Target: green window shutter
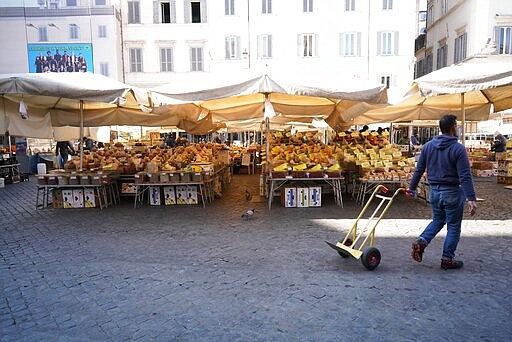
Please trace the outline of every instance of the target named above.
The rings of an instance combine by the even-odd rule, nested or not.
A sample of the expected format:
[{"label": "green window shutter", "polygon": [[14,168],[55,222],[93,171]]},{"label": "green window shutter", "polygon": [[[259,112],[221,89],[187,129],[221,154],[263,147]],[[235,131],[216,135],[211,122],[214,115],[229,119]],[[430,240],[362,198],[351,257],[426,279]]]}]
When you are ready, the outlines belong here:
[{"label": "green window shutter", "polygon": [[399,33],[400,32],[396,31],[394,33],[394,55],[397,56],[399,52]]}]

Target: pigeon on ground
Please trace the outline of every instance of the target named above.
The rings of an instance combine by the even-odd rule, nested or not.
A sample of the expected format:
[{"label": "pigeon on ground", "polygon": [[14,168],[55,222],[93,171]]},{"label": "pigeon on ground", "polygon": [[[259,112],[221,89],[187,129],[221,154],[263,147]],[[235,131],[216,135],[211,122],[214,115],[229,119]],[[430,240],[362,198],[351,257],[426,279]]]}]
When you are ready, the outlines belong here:
[{"label": "pigeon on ground", "polygon": [[247,190],[245,190],[245,198],[247,202],[251,201],[252,197],[252,194]]},{"label": "pigeon on ground", "polygon": [[243,213],[241,217],[244,218],[248,219],[252,217],[254,215],[255,209],[254,207],[253,209],[247,210],[244,214]]}]

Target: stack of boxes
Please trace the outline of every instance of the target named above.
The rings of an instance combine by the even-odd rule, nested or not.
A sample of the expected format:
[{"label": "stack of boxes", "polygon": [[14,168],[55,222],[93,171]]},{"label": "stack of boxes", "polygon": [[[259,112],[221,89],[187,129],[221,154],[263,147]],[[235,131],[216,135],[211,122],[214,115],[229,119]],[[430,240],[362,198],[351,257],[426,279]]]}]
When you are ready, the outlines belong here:
[{"label": "stack of boxes", "polygon": [[319,187],[286,187],[282,189],[281,196],[281,205],[288,208],[293,207],[297,207],[301,208],[308,207],[321,207],[322,201],[322,187],[318,186]]},{"label": "stack of boxes", "polygon": [[509,153],[504,153],[498,161],[498,173],[497,182],[500,184],[512,185],[512,152],[507,152]]}]

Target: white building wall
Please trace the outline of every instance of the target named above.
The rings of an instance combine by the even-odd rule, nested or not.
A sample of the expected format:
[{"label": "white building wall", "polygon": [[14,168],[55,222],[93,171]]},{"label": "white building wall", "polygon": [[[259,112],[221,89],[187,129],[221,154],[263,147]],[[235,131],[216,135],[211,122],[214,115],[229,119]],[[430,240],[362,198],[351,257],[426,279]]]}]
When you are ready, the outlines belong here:
[{"label": "white building wall", "polygon": [[445,39],[448,47],[448,56],[447,65],[454,64],[454,46],[456,37],[465,31],[467,34],[467,50],[466,57],[481,53],[485,48],[488,41],[494,42],[495,38],[494,30],[497,25],[512,26],[512,1],[494,0],[483,1],[479,0],[464,0],[466,1],[447,0],[447,9],[446,13],[442,13],[442,5],[443,1],[435,0],[431,0],[428,5],[433,7],[433,19],[428,20],[428,25],[426,49],[432,48],[434,59],[434,63],[433,70],[436,70],[437,49],[440,47],[440,43]]},{"label": "white building wall", "polygon": [[[127,83],[143,86],[153,86],[169,82],[199,79],[197,72],[190,73],[190,46],[202,46],[204,55],[204,73],[223,74],[227,77],[244,74],[299,74],[305,72],[341,80],[354,77],[373,82],[380,81],[380,75],[390,75],[392,79],[389,97],[399,99],[411,84],[413,77],[414,40],[417,29],[417,1],[405,0],[393,0],[393,10],[382,10],[382,1],[356,1],[356,11],[345,12],[345,1],[329,0],[314,0],[312,13],[303,13],[303,0],[272,1],[272,14],[261,14],[261,1],[235,0],[235,15],[225,16],[224,11],[224,0],[207,0],[207,23],[184,23],[187,1],[177,1],[176,3],[176,24],[153,24],[153,1],[140,1],[140,24],[127,24],[128,6],[127,1],[122,2],[125,69]],[[377,56],[377,34],[381,31],[398,31],[399,48],[395,56]],[[343,57],[340,53],[340,33],[360,32],[360,55],[356,57]],[[318,53],[316,57],[303,57],[299,55],[298,34],[315,34],[318,38]],[[160,72],[159,46],[172,46],[174,50],[174,72]],[[272,58],[258,58],[257,37],[262,34],[272,34]],[[239,36],[239,59],[229,60],[225,59],[225,37],[229,35]],[[130,72],[129,48],[143,48],[143,72]],[[244,57],[243,51],[249,52]]]}]

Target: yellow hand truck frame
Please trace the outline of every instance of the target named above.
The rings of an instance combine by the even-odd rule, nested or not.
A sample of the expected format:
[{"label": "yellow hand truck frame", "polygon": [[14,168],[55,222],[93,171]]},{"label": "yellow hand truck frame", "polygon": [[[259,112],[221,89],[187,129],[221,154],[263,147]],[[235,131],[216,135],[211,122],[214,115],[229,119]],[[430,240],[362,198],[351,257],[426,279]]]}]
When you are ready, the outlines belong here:
[{"label": "yellow hand truck frame", "polygon": [[[379,192],[386,193],[390,190],[381,184],[376,187],[351,228],[344,238],[335,244],[326,241],[327,244],[338,252],[341,257],[346,258],[351,256],[357,259],[361,259],[363,266],[369,270],[374,270],[380,264],[381,258],[381,252],[374,246],[375,234],[375,230],[377,226],[387,212],[396,196],[401,192],[411,195],[409,191],[402,187],[397,189],[392,196],[385,196],[377,193]],[[366,211],[375,197],[381,200],[374,211],[368,219],[365,226],[361,229],[358,229],[359,222]],[[369,248],[363,249],[369,242]],[[387,201],[387,205],[383,206]]]}]

